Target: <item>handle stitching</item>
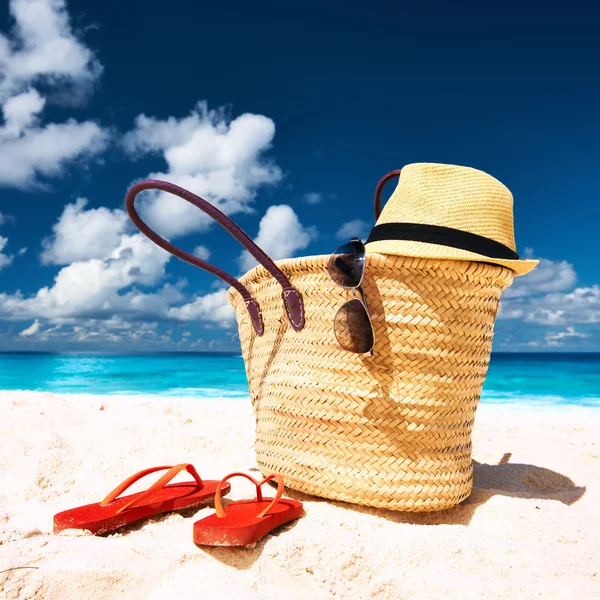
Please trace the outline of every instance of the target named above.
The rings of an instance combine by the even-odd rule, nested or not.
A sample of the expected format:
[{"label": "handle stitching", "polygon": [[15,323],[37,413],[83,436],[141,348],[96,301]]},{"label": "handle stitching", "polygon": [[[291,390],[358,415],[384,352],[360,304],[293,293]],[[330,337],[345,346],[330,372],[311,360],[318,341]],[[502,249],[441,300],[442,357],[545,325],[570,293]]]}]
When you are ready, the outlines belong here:
[{"label": "handle stitching", "polygon": [[253,304],[257,306],[258,312],[258,314],[262,316],[262,311],[260,307],[256,301],[252,299],[253,300],[246,300],[245,303],[247,307],[249,304]]},{"label": "handle stitching", "polygon": [[[257,335],[263,335],[264,331],[264,320],[262,316],[262,311],[260,306],[258,302],[253,299],[244,301],[247,308],[248,314],[254,330]],[[249,307],[251,303],[256,309],[258,315],[259,321],[257,324],[252,317],[252,314]]]},{"label": "handle stitching", "polygon": [[[292,323],[296,327],[300,327],[304,321],[304,304],[302,298],[300,294],[295,288],[291,290],[284,290],[283,294],[284,294],[286,300],[285,305],[288,318]],[[299,306],[300,304],[300,322],[296,323],[293,318],[290,312],[289,307],[287,300],[288,296],[292,293],[295,293],[300,299]]]}]

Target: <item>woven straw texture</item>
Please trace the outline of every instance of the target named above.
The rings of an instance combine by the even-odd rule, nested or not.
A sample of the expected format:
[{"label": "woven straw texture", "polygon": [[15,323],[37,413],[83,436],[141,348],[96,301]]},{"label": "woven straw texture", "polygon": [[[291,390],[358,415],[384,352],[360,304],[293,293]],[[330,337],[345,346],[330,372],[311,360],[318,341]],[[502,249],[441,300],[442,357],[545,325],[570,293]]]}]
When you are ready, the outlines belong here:
[{"label": "woven straw texture", "polygon": [[[498,242],[516,251],[513,215],[513,196],[507,187],[488,173],[468,167],[431,163],[413,163],[402,168],[397,187],[384,207],[377,223],[414,223],[447,227],[475,234]],[[443,245],[405,240],[383,240],[367,244],[367,250],[374,253],[391,254],[406,256],[494,262],[512,269],[516,275],[522,275],[530,271],[538,264],[538,260],[512,260],[494,259],[472,252]]]},{"label": "woven straw texture", "polygon": [[307,323],[301,332],[293,331],[285,315],[280,287],[263,267],[253,269],[241,279],[261,305],[265,326],[265,335],[256,337],[242,298],[232,289],[228,296],[236,311],[243,353],[256,420],[256,455],[263,474],[281,472],[290,488],[321,497],[396,510],[423,511],[446,509],[468,497],[472,486],[471,433],[482,386],[487,371],[498,304],[503,289],[512,283],[513,272],[501,267],[466,261],[420,259],[372,254],[368,256],[364,285],[375,332],[374,356],[360,355],[343,350],[336,341],[333,325],[337,310],[353,293],[336,286],[327,273],[327,255],[286,260],[276,262],[304,297]]}]

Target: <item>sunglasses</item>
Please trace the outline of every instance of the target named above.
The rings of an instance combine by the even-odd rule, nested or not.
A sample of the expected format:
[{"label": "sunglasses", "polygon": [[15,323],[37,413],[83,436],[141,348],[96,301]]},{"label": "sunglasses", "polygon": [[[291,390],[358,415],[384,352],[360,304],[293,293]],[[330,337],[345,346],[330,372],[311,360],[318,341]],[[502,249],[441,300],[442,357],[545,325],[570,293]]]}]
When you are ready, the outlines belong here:
[{"label": "sunglasses", "polygon": [[334,323],[334,330],[338,342],[345,350],[356,353],[373,353],[374,339],[374,333],[365,295],[362,286],[365,273],[365,267],[366,251],[363,243],[359,238],[355,238],[336,249],[329,259],[328,270],[331,279],[338,285],[346,289],[352,289],[355,296],[357,289],[360,295],[345,303],[337,312]]}]

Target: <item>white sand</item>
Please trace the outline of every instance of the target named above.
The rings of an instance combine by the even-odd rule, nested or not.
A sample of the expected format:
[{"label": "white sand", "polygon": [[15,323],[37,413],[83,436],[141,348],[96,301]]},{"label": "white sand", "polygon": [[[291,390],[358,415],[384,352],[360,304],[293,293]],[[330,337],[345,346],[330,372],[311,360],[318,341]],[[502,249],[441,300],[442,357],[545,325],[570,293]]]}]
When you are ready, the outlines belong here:
[{"label": "white sand", "polygon": [[[192,523],[213,510],[209,508],[157,518],[100,538],[78,531],[52,535],[52,516],[57,511],[99,500],[123,478],[145,467],[191,461],[205,479],[217,479],[232,471],[254,469],[253,420],[249,401],[114,397],[65,397],[31,392],[1,392],[0,397],[0,571],[16,567],[38,567],[0,573],[0,597],[10,599],[228,599],[447,599],[600,598],[600,411],[581,409],[542,410],[480,406],[474,436],[474,457],[477,461],[475,492],[464,505],[442,513],[412,514],[377,510],[321,500],[290,492],[305,503],[306,516],[277,534],[268,536],[253,549],[200,549],[192,543]],[[231,498],[251,495],[252,485],[234,479]]]}]

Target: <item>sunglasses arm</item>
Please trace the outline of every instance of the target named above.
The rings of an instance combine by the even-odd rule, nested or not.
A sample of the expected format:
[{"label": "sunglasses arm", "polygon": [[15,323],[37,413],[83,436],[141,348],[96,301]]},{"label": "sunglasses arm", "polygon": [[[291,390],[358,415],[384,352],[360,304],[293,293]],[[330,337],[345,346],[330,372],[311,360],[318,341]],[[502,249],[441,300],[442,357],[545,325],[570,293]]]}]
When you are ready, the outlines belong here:
[{"label": "sunglasses arm", "polygon": [[[358,290],[360,296],[360,300],[361,300],[364,306],[372,330],[374,335],[374,330],[370,313],[365,293],[361,283],[357,288],[353,288],[353,293],[356,297],[357,293],[355,292]],[[371,357],[374,354],[373,347],[368,353]]]}]

